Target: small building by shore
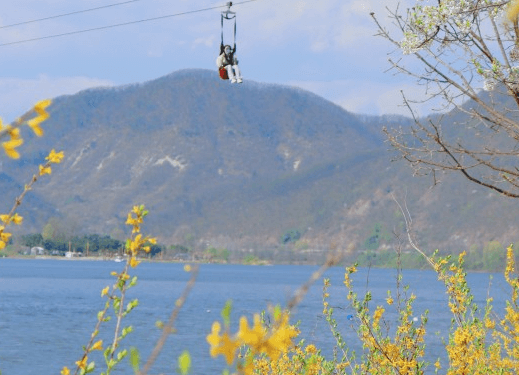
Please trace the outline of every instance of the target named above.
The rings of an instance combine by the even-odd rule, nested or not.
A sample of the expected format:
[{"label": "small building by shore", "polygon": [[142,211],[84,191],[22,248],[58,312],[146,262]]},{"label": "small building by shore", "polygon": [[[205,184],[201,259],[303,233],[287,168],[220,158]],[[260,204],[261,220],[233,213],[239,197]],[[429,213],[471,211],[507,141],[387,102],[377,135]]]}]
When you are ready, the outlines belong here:
[{"label": "small building by shore", "polygon": [[34,255],[36,256],[41,255],[45,255],[45,249],[41,247],[32,247],[30,250],[30,255]]}]

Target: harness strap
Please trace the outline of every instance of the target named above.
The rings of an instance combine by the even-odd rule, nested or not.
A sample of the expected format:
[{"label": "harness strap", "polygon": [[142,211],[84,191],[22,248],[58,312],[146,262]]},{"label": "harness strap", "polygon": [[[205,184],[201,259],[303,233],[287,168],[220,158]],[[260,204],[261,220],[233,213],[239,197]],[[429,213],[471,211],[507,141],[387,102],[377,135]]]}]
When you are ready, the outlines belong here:
[{"label": "harness strap", "polygon": [[221,17],[221,43],[220,54],[223,53],[224,44],[223,35],[223,30],[224,16],[222,12]]},{"label": "harness strap", "polygon": [[221,39],[220,54],[223,53],[224,49],[224,18],[228,20],[230,20],[234,19],[234,42],[233,53],[236,52],[236,32],[237,28],[236,21],[236,14],[232,14],[234,15],[230,17],[228,13],[221,12]]}]

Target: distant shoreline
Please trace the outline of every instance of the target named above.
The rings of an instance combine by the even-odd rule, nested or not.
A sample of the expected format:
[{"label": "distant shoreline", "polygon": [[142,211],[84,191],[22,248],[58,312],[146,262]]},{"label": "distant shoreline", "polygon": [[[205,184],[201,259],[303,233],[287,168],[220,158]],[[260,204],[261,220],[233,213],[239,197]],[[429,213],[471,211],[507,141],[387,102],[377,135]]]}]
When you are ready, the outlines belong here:
[{"label": "distant shoreline", "polygon": [[[69,258],[62,256],[46,256],[18,256],[0,257],[0,259],[10,259],[33,260],[48,260],[71,261],[99,261],[116,262],[115,258],[99,257],[75,257]],[[194,264],[230,264],[253,265],[271,266],[274,264],[268,262],[252,263],[241,263],[219,262],[211,262],[196,260],[180,260],[168,259],[166,260],[141,258],[143,259],[137,259],[141,262],[154,263],[170,263],[187,264],[185,263]],[[120,263],[124,263],[126,260],[124,257]],[[314,265],[312,264],[299,264],[302,265]]]},{"label": "distant shoreline", "polygon": [[[83,257],[85,256],[77,257],[72,257],[70,258],[62,256],[43,256],[14,256],[4,257],[0,258],[1,259],[9,259],[32,260],[49,260],[72,261],[104,261],[115,262],[115,258],[101,257]],[[161,262],[184,263],[199,263],[199,261],[173,260],[163,260],[151,259],[143,258],[138,261],[147,262]],[[127,260],[123,258],[121,264]]]}]

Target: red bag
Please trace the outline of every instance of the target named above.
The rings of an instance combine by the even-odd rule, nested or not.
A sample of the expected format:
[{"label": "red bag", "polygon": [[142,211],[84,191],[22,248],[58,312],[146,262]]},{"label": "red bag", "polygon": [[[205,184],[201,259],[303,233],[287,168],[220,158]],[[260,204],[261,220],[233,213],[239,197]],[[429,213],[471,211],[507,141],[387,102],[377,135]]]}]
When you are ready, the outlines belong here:
[{"label": "red bag", "polygon": [[222,66],[222,67],[219,68],[219,74],[220,78],[224,80],[228,80],[229,79],[228,74],[226,68]]}]

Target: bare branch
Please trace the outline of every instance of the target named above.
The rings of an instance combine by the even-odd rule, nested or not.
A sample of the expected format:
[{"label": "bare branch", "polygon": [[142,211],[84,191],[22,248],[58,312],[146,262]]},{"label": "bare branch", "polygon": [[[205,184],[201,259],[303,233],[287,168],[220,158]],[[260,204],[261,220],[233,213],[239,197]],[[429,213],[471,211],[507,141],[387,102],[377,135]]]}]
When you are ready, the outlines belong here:
[{"label": "bare branch", "polygon": [[[519,155],[519,67],[513,67],[513,61],[519,60],[519,28],[517,20],[502,25],[497,22],[496,16],[504,10],[509,1],[493,2],[471,2],[441,1],[438,6],[417,6],[404,17],[400,16],[398,6],[394,11],[388,10],[388,17],[392,22],[393,28],[385,28],[372,13],[379,35],[388,40],[391,44],[400,48],[405,56],[389,59],[391,70],[415,78],[419,84],[425,85],[427,98],[418,100],[411,100],[402,93],[404,103],[413,119],[413,125],[396,129],[383,129],[389,142],[399,154],[400,158],[409,162],[416,175],[432,175],[434,184],[438,183],[436,171],[452,171],[461,174],[470,181],[510,197],[519,198],[519,170],[516,166]],[[451,109],[452,113],[422,119],[417,116],[412,104],[422,102],[439,98],[442,110]],[[482,83],[485,89],[495,91],[487,93],[480,88]],[[419,64],[408,64],[410,58]]]}]

